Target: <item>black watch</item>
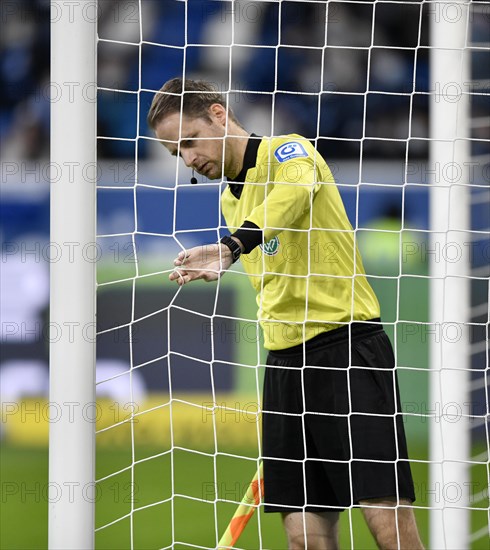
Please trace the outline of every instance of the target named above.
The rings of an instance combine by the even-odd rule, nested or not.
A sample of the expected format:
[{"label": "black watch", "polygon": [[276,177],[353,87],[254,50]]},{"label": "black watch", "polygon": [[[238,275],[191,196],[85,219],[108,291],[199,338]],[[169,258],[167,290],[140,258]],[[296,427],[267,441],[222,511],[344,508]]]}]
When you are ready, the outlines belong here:
[{"label": "black watch", "polygon": [[230,250],[232,254],[233,263],[235,263],[240,257],[242,253],[242,251],[240,245],[234,240],[229,236],[225,236],[220,239],[219,243],[226,245]]}]

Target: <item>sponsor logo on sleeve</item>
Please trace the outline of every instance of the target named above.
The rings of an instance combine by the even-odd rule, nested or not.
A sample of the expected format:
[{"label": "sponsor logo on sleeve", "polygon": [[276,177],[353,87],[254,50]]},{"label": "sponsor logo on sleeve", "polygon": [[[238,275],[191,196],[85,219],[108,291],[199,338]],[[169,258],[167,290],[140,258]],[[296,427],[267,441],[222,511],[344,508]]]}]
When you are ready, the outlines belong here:
[{"label": "sponsor logo on sleeve", "polygon": [[277,236],[272,238],[272,239],[265,243],[260,245],[260,247],[264,254],[269,256],[273,256],[277,254],[279,249],[279,240]]},{"label": "sponsor logo on sleeve", "polygon": [[288,142],[281,145],[275,150],[274,154],[278,161],[282,163],[291,159],[301,157],[307,157],[308,155],[304,147],[298,142]]}]

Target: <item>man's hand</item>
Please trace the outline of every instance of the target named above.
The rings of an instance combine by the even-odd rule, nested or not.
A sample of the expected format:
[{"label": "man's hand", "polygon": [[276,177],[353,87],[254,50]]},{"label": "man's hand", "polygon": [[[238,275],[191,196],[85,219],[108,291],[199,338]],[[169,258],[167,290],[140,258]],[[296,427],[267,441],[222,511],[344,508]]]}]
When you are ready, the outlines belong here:
[{"label": "man's hand", "polygon": [[180,252],[174,261],[175,269],[169,276],[170,281],[175,281],[181,286],[187,283],[195,280],[202,279],[208,282],[216,280],[222,276],[223,274],[233,263],[231,251],[227,246],[220,244],[210,244],[212,245],[199,246]]}]

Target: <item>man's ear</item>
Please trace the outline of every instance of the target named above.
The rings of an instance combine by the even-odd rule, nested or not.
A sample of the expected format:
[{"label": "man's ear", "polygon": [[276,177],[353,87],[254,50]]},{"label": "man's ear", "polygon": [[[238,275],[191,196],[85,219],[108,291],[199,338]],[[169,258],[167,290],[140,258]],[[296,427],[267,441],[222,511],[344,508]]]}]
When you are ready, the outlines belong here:
[{"label": "man's ear", "polygon": [[215,103],[209,107],[209,113],[211,117],[218,121],[221,125],[226,126],[227,112],[225,108],[221,104]]}]

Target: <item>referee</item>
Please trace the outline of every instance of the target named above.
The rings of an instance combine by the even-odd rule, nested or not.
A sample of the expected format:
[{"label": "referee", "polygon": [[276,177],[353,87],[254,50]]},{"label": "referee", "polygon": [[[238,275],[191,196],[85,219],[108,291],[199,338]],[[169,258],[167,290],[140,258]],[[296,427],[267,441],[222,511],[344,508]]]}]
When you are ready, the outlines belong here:
[{"label": "referee", "polygon": [[231,234],[217,244],[195,247],[178,254],[170,279],[182,285],[198,279],[217,280],[239,257],[257,294],[258,314],[268,354],[263,393],[263,439],[265,512],[281,512],[290,549],[337,549],[339,513],[348,507],[359,506],[379,548],[422,549],[411,505],[415,498],[403,424],[393,350],[381,323],[378,301],[366,278],[354,235],[329,166],[308,140],[298,135],[262,138],[246,132],[222,97],[209,83],[175,78],[167,82],[154,97],[148,116],[149,125],[171,154],[181,156],[187,166],[210,179],[227,178],[228,185],[221,198],[222,211]]}]

